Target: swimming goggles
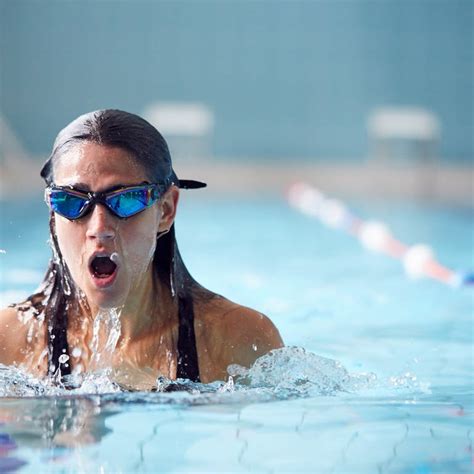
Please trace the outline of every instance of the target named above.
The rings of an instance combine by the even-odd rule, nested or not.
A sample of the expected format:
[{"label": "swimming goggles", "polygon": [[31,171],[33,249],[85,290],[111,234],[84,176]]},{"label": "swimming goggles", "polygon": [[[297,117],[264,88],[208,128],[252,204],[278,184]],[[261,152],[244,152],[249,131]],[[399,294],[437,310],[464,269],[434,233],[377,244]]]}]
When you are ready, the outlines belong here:
[{"label": "swimming goggles", "polygon": [[88,214],[93,208],[95,204],[102,204],[107,207],[110,212],[119,218],[127,218],[143,211],[154,204],[166,190],[166,186],[162,184],[144,184],[117,188],[103,192],[89,192],[78,190],[70,186],[65,187],[59,186],[51,186],[45,189],[45,200],[52,211],[70,220],[76,220]]}]

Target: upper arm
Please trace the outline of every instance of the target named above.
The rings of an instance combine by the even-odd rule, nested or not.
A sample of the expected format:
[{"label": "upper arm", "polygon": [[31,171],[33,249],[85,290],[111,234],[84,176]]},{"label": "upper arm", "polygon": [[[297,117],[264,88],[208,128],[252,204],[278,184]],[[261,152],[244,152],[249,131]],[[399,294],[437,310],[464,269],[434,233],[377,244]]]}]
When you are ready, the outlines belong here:
[{"label": "upper arm", "polygon": [[17,362],[18,350],[19,345],[15,336],[19,328],[19,323],[16,309],[12,308],[7,308],[0,311],[0,363],[7,365],[11,365]]},{"label": "upper arm", "polygon": [[0,363],[6,365],[22,366],[31,371],[42,370],[43,361],[41,359],[40,355],[45,347],[45,325],[42,320],[31,315],[31,313],[22,313],[19,309],[12,307],[0,310]]}]

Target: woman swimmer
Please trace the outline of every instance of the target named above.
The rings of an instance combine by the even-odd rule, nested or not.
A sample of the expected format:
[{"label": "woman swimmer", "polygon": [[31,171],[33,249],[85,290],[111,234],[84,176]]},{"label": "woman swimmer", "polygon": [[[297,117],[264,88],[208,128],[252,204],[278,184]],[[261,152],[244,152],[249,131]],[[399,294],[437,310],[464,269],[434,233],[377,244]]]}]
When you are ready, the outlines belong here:
[{"label": "woman swimmer", "polygon": [[178,251],[174,228],[180,188],[203,188],[204,183],[178,179],[173,169],[167,144],[159,132],[145,120],[135,115],[117,110],[100,110],[79,117],[60,132],[55,141],[52,153],[41,172],[47,186],[45,195],[50,211],[50,238],[53,254],[41,288],[21,303],[0,311],[0,364],[19,366],[38,376],[86,372],[94,369],[94,350],[101,352],[107,337],[98,337],[94,329],[94,320],[106,310],[120,313],[121,332],[109,364],[119,372],[125,367],[130,386],[150,386],[159,374],[170,379],[182,378],[205,382],[226,379],[229,364],[237,364],[249,367],[258,357],[283,344],[277,329],[267,317],[251,309],[239,305],[202,287],[189,274]]}]

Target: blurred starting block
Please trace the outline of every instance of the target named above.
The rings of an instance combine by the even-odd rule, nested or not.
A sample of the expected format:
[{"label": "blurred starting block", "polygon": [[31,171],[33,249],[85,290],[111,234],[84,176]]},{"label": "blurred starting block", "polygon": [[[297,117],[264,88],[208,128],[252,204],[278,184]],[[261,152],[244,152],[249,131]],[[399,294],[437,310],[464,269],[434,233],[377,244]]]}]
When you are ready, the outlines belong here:
[{"label": "blurred starting block", "polygon": [[214,115],[211,109],[204,104],[196,102],[157,102],[149,105],[144,111],[143,116],[147,120],[160,131],[165,138],[169,146],[171,152],[174,159],[185,160],[195,158],[209,158],[213,155],[212,151],[212,147],[214,128]]},{"label": "blurred starting block", "polygon": [[425,109],[414,107],[384,107],[375,110],[370,114],[367,125],[369,141],[370,157],[377,160],[409,160],[410,164],[431,163],[437,158],[441,127],[437,116]]}]

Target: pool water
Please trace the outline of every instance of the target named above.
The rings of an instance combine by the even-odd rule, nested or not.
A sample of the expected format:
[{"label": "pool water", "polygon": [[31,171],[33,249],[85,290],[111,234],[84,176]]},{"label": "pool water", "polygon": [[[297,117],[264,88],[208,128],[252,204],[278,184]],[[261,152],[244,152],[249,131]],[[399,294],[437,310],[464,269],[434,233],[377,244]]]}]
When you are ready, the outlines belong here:
[{"label": "pool water", "polygon": [[[399,262],[367,251],[354,239],[295,211],[280,197],[253,198],[199,197],[184,193],[176,228],[182,255],[193,276],[205,286],[236,301],[266,313],[275,323],[288,347],[269,357],[265,367],[252,368],[244,382],[191,387],[190,393],[120,393],[109,390],[99,381],[88,390],[38,396],[40,386],[7,368],[0,369],[0,471],[19,469],[24,472],[383,472],[434,473],[473,472],[474,355],[473,350],[473,288],[450,288],[435,281],[407,279]],[[401,202],[348,202],[349,207],[360,216],[384,221],[398,239],[408,244],[425,243],[432,247],[441,263],[460,271],[474,269],[472,210]],[[50,257],[47,245],[47,212],[39,197],[37,202],[1,203],[0,264],[0,295],[3,306],[35,289]]]}]

